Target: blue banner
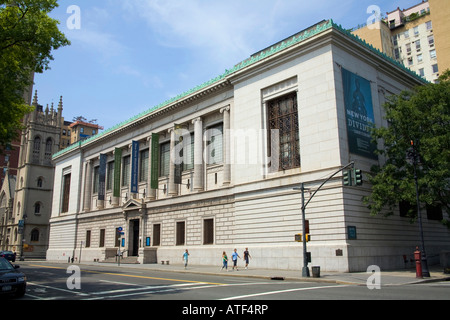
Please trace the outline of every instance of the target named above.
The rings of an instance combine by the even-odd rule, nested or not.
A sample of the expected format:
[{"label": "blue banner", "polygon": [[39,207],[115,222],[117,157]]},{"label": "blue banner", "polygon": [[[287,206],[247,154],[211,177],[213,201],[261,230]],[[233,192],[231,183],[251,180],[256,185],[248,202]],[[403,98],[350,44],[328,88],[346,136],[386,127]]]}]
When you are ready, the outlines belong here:
[{"label": "blue banner", "polygon": [[372,159],[379,159],[375,153],[377,147],[375,143],[372,142],[371,135],[371,128],[374,127],[374,117],[370,82],[364,78],[357,75],[342,68],[345,109],[347,124],[347,133],[349,149],[350,153],[360,155]]},{"label": "blue banner", "polygon": [[138,180],[139,160],[139,142],[137,141],[132,141],[132,161],[131,166],[132,164],[131,175],[131,188],[130,192],[133,193],[138,193]]}]

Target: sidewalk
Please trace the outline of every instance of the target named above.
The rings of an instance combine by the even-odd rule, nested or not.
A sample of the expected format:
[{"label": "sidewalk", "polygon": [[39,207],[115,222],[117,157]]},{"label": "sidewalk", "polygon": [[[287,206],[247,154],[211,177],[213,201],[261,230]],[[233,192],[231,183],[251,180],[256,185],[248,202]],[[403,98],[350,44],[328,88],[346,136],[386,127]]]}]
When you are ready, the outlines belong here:
[{"label": "sidewalk", "polygon": [[[312,276],[312,272],[310,267],[310,278],[304,278],[301,271],[256,269],[248,268],[250,269],[239,268],[239,271],[232,271],[232,267],[228,267],[228,272],[219,266],[188,265],[187,269],[184,269],[184,265],[178,264],[163,265],[161,264],[125,264],[121,263],[120,268],[128,268],[143,269],[151,271],[176,272],[183,273],[213,275],[240,277],[249,277],[269,280],[302,281],[332,283],[359,285],[366,285],[368,278],[373,274],[364,272],[347,273],[329,272],[321,272],[319,278]],[[407,269],[391,271],[385,271],[381,270],[381,277],[380,281],[382,286],[391,285],[400,285],[418,283],[442,281],[450,281],[450,274],[444,274],[443,267],[437,266],[430,266],[430,278],[417,279],[415,269]],[[117,263],[83,262],[80,264],[117,267]]]}]

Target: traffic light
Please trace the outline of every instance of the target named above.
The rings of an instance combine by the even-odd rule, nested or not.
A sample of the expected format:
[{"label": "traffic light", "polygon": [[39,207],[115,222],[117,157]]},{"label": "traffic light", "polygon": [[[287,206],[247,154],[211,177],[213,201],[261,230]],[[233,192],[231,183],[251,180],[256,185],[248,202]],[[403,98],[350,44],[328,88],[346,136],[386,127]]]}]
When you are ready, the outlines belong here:
[{"label": "traffic light", "polygon": [[354,167],[353,171],[354,175],[354,181],[355,185],[360,186],[363,184],[362,175],[362,170],[360,169],[355,169]]},{"label": "traffic light", "polygon": [[[302,234],[295,234],[295,241],[298,242],[303,242],[303,239]],[[311,234],[307,233],[305,239],[306,242],[309,242],[311,239],[310,235]]]},{"label": "traffic light", "polygon": [[344,170],[343,173],[343,185],[346,186],[351,186],[352,184],[351,174],[351,170]]}]

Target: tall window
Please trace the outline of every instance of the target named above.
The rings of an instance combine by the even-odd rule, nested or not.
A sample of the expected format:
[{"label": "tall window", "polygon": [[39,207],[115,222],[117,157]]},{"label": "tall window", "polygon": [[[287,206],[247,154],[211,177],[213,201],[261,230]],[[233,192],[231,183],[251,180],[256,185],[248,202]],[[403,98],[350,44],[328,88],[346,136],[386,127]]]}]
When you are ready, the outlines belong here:
[{"label": "tall window", "polygon": [[122,177],[122,186],[128,186],[130,182],[130,156],[127,156],[123,158]]},{"label": "tall window", "polygon": [[113,162],[109,162],[107,166],[107,179],[106,184],[107,188],[105,189],[109,190],[113,189],[114,171],[115,163]]},{"label": "tall window", "polygon": [[53,142],[51,138],[49,138],[46,140],[46,144],[44,158],[46,162],[51,161],[52,155]]},{"label": "tall window", "polygon": [[86,232],[86,236],[85,247],[88,248],[90,247],[91,243],[91,230],[87,230]]},{"label": "tall window", "polygon": [[190,143],[189,147],[185,144],[183,145],[183,149],[181,149],[180,153],[180,157],[183,157],[183,171],[193,170],[194,166],[194,135],[192,132],[190,135]]},{"label": "tall window", "polygon": [[223,124],[222,123],[208,128],[206,132],[207,136],[206,146],[207,164],[211,165],[215,164],[219,164],[223,162]]},{"label": "tall window", "polygon": [[34,141],[33,150],[33,160],[34,162],[39,161],[40,155],[41,140],[40,137],[35,137]]},{"label": "tall window", "polygon": [[149,157],[149,149],[148,149],[141,151],[140,156],[139,180],[140,182],[147,181],[148,179],[148,171],[149,163],[148,165]]},{"label": "tall window", "polygon": [[208,244],[214,244],[214,219],[206,219],[204,220],[203,235],[203,244],[207,245]]},{"label": "tall window", "polygon": [[176,245],[184,245],[185,243],[185,223],[184,221],[182,222],[177,222],[176,225]]},{"label": "tall window", "polygon": [[[272,159],[272,171],[277,170],[285,170],[300,167],[300,151],[299,128],[297,97],[296,92],[277,98],[268,102],[268,127],[270,131],[269,134],[269,150],[278,150],[278,167],[273,165],[277,160],[276,157],[277,155],[271,154]],[[278,141],[274,135],[274,137],[270,136],[272,134],[272,130],[278,130]],[[278,145],[273,146],[274,143]]]},{"label": "tall window", "polygon": [[161,144],[160,147],[160,177],[168,176],[169,174],[170,160],[170,142],[166,142],[168,143]]},{"label": "tall window", "polygon": [[31,236],[30,241],[33,242],[38,242],[39,240],[39,229],[36,228],[32,230],[30,236]]},{"label": "tall window", "polygon": [[63,195],[62,210],[61,208],[62,213],[64,213],[68,212],[69,208],[70,189],[71,177],[71,173],[64,175],[63,180]]},{"label": "tall window", "polygon": [[159,224],[154,224],[153,227],[153,246],[160,246],[161,241],[161,225]]},{"label": "tall window", "polygon": [[105,229],[100,229],[100,233],[99,246],[100,248],[105,247]]},{"label": "tall window", "polygon": [[36,202],[34,207],[35,207],[34,213],[37,215],[39,215],[41,212],[41,204],[38,202]]},{"label": "tall window", "polygon": [[94,178],[93,185],[94,183],[93,188],[93,193],[98,193],[99,183],[99,168],[98,166],[94,168]]}]

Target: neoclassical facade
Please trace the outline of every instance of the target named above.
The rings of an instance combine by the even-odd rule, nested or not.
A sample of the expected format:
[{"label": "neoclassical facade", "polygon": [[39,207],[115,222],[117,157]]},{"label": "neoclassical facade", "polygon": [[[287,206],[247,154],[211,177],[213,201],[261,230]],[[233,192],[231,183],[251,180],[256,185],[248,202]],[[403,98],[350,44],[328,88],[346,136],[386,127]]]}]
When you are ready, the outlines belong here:
[{"label": "neoclassical facade", "polygon": [[[345,31],[330,20],[323,21],[257,53],[219,76],[178,96],[115,126],[90,139],[78,143],[54,155],[55,174],[48,260],[65,262],[70,258],[93,261],[112,259],[119,249],[140,263],[180,262],[185,248],[190,252],[190,264],[220,265],[222,252],[243,251],[247,246],[252,256],[252,268],[302,269],[302,243],[295,242],[295,234],[302,233],[301,194],[294,188],[305,182],[308,197],[332,173],[352,161],[366,173],[380,158],[374,156],[368,133],[370,125],[386,125],[381,106],[387,96],[423,83],[421,78]],[[419,241],[417,227],[399,215],[388,219],[371,216],[360,199],[371,190],[369,185],[344,187],[339,175],[327,184],[309,203],[306,212],[311,238],[307,245],[313,265],[320,265],[323,270],[346,271],[366,270],[368,265],[376,264],[383,268],[403,266],[403,254],[410,255]],[[450,232],[438,222],[424,219],[429,254],[450,245]]]}]

